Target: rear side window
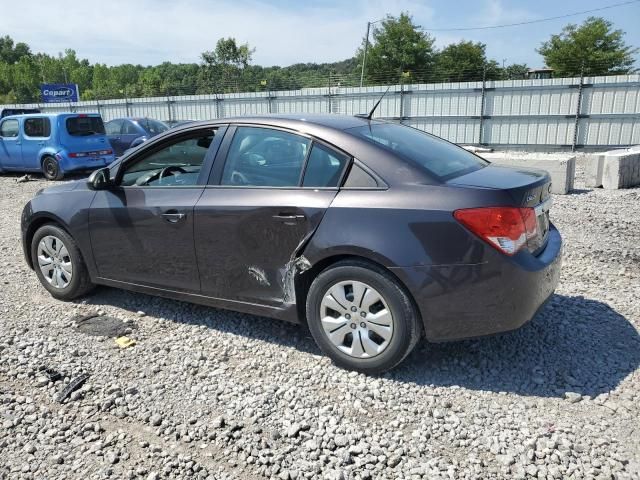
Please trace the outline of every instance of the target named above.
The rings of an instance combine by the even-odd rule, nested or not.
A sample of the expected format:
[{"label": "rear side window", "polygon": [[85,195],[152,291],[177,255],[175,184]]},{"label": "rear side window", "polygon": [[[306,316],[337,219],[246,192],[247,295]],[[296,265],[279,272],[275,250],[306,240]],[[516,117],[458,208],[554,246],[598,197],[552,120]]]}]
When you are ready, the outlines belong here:
[{"label": "rear side window", "polygon": [[11,119],[9,120],[5,120],[0,126],[0,136],[7,138],[17,137],[19,132],[19,125],[18,120]]},{"label": "rear side window", "polygon": [[51,126],[49,118],[44,117],[40,118],[29,118],[25,120],[24,125],[24,131],[25,135],[30,137],[47,138],[50,136],[51,130]]},{"label": "rear side window", "polygon": [[378,183],[375,178],[358,165],[354,164],[351,169],[344,183],[344,188],[375,188],[379,187]]},{"label": "rear side window", "polygon": [[303,186],[308,187],[337,187],[344,167],[348,160],[347,156],[334,151],[320,144],[314,143],[311,151],[309,157],[304,176]]},{"label": "rear side window", "polygon": [[418,166],[430,174],[444,181],[457,176],[472,172],[486,166],[488,162],[459,147],[440,138],[410,127],[396,124],[373,124],[346,130],[351,134],[375,144]]},{"label": "rear side window", "polygon": [[105,128],[101,117],[77,116],[79,117],[70,117],[66,119],[66,128],[69,135],[76,136],[88,136],[98,134],[105,134]]},{"label": "rear side window", "polygon": [[310,146],[310,140],[295,134],[268,128],[239,127],[234,136],[227,157],[221,181],[221,185],[246,186],[285,187],[298,186],[304,162]]}]

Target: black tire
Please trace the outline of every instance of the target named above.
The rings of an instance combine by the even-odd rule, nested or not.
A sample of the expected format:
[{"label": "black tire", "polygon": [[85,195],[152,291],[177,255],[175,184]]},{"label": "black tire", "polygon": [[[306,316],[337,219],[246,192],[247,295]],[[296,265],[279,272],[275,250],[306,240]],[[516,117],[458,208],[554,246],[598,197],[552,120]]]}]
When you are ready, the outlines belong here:
[{"label": "black tire", "polygon": [[[319,274],[312,283],[307,296],[306,313],[309,330],[321,350],[340,367],[368,374],[377,374],[394,368],[409,355],[421,337],[421,320],[411,299],[405,291],[391,275],[382,268],[364,261],[350,260],[337,263],[329,267]],[[380,353],[369,358],[356,358],[343,352],[330,341],[322,326],[321,318],[321,305],[323,296],[334,284],[345,281],[355,281],[365,283],[380,293],[387,304],[393,318],[393,333],[385,349]]]},{"label": "black tire", "polygon": [[60,167],[58,161],[54,157],[50,156],[45,156],[42,161],[42,170],[44,177],[48,180],[58,180],[62,179],[64,175]]},{"label": "black tire", "polygon": [[[76,243],[68,233],[59,227],[53,224],[46,224],[38,229],[34,234],[31,245],[31,253],[34,269],[41,283],[44,287],[54,298],[62,300],[71,300],[86,294],[94,288],[94,284],[91,282],[90,277],[81,253]],[[52,236],[62,242],[68,253],[72,268],[72,272],[71,279],[64,288],[59,288],[51,284],[45,277],[40,267],[38,256],[38,246],[41,240],[48,236]]]}]

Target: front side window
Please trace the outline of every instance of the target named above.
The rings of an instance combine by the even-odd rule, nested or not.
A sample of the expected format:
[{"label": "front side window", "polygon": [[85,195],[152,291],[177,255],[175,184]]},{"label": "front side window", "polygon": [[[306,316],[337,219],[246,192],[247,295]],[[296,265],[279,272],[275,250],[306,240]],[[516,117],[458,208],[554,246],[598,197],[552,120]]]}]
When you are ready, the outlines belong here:
[{"label": "front side window", "polygon": [[310,153],[304,176],[303,186],[308,187],[337,187],[344,167],[348,160],[347,156],[334,151],[315,142]]},{"label": "front side window", "polygon": [[303,166],[311,141],[304,137],[294,134],[268,128],[246,127],[238,127],[230,146],[221,181],[221,185],[246,186],[284,187],[299,186]]},{"label": "front side window", "polygon": [[143,156],[140,160],[126,166],[121,182],[121,186],[158,186],[162,187],[179,186],[189,186],[196,185],[206,155],[216,133],[216,130],[210,130],[187,138],[182,138],[167,146]]},{"label": "front side window", "polygon": [[0,126],[0,136],[5,138],[9,138],[18,137],[19,131],[19,124],[18,120],[13,119],[9,119],[4,121]]},{"label": "front side window", "polygon": [[403,125],[384,123],[372,123],[365,126],[346,129],[348,133],[376,144],[425,170],[429,174],[435,176],[441,180],[445,180],[477,170],[486,166],[488,162],[477,156],[443,139]]},{"label": "front side window", "polygon": [[25,135],[30,137],[47,138],[50,136],[51,127],[49,118],[44,117],[42,118],[29,118],[25,120],[24,125],[24,131]]},{"label": "front side window", "polygon": [[79,116],[75,117],[70,117],[66,119],[66,129],[70,136],[83,136],[100,135],[105,134],[105,128],[101,117],[91,116]]},{"label": "front side window", "polygon": [[113,120],[111,121],[106,123],[105,126],[105,130],[107,135],[119,135],[121,130],[122,124],[123,122],[120,120]]}]

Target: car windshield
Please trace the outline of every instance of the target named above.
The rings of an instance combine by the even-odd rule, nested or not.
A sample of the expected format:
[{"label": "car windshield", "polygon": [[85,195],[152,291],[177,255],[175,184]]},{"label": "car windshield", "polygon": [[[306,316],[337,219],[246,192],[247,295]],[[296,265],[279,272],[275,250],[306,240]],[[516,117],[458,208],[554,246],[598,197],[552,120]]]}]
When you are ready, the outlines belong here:
[{"label": "car windshield", "polygon": [[489,162],[445,140],[413,128],[402,125],[382,123],[372,123],[365,126],[347,129],[347,132],[376,144],[417,165],[441,180],[445,180],[477,170],[486,166]]},{"label": "car windshield", "polygon": [[88,116],[80,116],[76,117],[69,117],[66,121],[66,128],[69,135],[76,136],[86,136],[98,134],[105,134],[105,128],[101,117],[95,116],[90,117]]},{"label": "car windshield", "polygon": [[137,120],[137,122],[144,130],[150,134],[155,135],[163,132],[169,129],[167,125],[159,121],[145,118]]}]

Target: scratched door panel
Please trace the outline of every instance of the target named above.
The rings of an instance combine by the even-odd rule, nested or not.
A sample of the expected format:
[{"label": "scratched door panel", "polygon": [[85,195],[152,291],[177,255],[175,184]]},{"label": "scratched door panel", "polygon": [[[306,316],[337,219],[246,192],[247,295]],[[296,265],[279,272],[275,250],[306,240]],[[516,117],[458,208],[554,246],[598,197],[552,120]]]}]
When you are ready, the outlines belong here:
[{"label": "scratched door panel", "polygon": [[269,305],[278,305],[292,301],[292,294],[287,281],[287,272],[292,266],[298,247],[314,232],[337,192],[329,189],[271,188],[212,187],[206,188],[195,209],[194,219],[196,254],[200,273],[202,294],[213,297]]}]

